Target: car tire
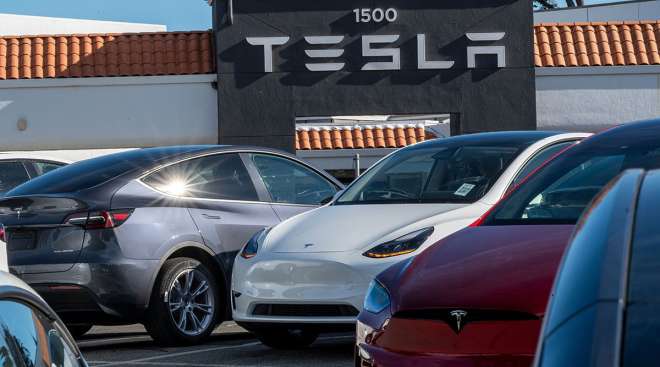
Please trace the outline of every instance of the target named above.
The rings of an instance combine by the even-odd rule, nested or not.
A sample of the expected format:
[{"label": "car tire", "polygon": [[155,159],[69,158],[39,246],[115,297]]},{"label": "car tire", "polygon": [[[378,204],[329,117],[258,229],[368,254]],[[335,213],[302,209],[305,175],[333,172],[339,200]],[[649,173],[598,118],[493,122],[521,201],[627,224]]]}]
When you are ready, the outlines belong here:
[{"label": "car tire", "polygon": [[318,332],[310,329],[302,328],[277,328],[275,329],[261,330],[255,333],[258,339],[265,345],[274,349],[282,349],[286,350],[297,349],[302,349],[308,347],[315,342],[319,335]]},{"label": "car tire", "polygon": [[83,336],[84,335],[92,329],[93,325],[85,324],[75,324],[71,325],[66,325],[67,328],[72,337],[76,339]]},{"label": "car tire", "polygon": [[[220,304],[222,299],[220,295],[221,290],[209,268],[199,261],[191,258],[175,258],[166,261],[162,268],[156,281],[144,324],[149,334],[158,344],[171,346],[199,344],[209,337],[216,326],[224,305]],[[203,287],[202,283],[206,284],[206,291],[195,297],[195,292],[201,291]],[[191,274],[193,278],[189,284],[188,279]]]}]

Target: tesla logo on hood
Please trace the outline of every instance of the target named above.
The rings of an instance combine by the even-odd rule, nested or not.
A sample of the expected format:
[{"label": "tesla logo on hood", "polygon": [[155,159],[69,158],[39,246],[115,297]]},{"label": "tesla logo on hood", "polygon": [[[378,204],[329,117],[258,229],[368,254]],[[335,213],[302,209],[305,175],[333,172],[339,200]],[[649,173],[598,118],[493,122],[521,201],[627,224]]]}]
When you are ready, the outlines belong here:
[{"label": "tesla logo on hood", "polygon": [[453,323],[450,323],[450,325],[455,332],[458,333],[461,331],[465,324],[467,313],[466,311],[460,310],[454,310],[449,313],[450,318],[453,320]]},{"label": "tesla logo on hood", "polygon": [[15,212],[17,216],[18,219],[20,219],[23,212],[24,214],[27,211],[26,208],[20,207],[16,207],[18,208],[12,208],[11,210]]}]

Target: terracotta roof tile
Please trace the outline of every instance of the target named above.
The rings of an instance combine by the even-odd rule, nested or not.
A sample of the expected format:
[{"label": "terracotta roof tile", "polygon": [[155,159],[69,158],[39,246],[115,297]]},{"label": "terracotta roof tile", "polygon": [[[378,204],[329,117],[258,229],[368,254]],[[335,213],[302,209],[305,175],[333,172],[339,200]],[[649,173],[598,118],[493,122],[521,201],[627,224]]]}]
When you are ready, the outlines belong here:
[{"label": "terracotta roof tile", "polygon": [[201,74],[214,73],[214,58],[211,31],[204,32],[173,32],[114,34],[21,36],[0,36],[0,80],[9,79],[124,76]]},{"label": "terracotta roof tile", "polygon": [[[197,32],[171,32],[115,34],[20,36],[0,36],[0,80],[9,79],[161,75],[204,74],[214,72],[214,55],[211,31]],[[652,21],[553,23],[541,23],[534,27],[533,59],[536,67],[617,66],[632,65],[660,65],[660,21]],[[362,132],[362,143],[368,146],[373,141],[374,146],[402,145],[401,131],[386,128]],[[349,138],[341,131],[329,131],[333,147],[347,142],[361,146],[359,136]],[[410,134],[406,132],[406,145]]]},{"label": "terracotta roof tile", "polygon": [[426,131],[424,125],[400,125],[383,124],[374,126],[362,125],[341,127],[337,126],[314,126],[310,127],[302,126],[297,127],[295,145],[297,150],[321,150],[346,149],[400,148],[436,137],[433,133]]},{"label": "terracotta roof tile", "polygon": [[535,26],[534,33],[534,65],[539,67],[614,66],[655,65],[660,65],[660,56],[658,52],[660,37],[660,21],[613,21],[615,22],[567,23],[542,23]]}]

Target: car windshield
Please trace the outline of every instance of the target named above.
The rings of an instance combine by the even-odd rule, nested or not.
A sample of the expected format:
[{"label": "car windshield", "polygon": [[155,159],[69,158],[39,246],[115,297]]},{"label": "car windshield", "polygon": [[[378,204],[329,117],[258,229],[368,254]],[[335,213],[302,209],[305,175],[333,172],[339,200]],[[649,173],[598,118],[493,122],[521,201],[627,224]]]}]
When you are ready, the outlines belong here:
[{"label": "car windshield", "polygon": [[660,141],[651,145],[645,144],[633,145],[622,144],[618,146],[596,147],[585,149],[576,148],[574,152],[569,152],[553,161],[525,182],[494,210],[484,221],[484,225],[543,224],[575,224],[585,209],[600,190],[611,180],[626,168],[655,168],[660,166]]},{"label": "car windshield", "polygon": [[472,203],[484,196],[507,167],[524,148],[523,144],[499,145],[452,146],[432,145],[402,150],[386,158],[360,178],[336,201],[336,205],[361,204],[414,203]]}]

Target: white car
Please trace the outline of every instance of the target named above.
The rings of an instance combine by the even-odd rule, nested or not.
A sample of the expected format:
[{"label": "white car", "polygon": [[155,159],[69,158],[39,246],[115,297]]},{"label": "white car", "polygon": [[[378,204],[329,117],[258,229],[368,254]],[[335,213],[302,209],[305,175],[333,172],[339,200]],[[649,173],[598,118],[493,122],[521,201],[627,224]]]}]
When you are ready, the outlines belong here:
[{"label": "white car", "polygon": [[440,139],[417,144],[397,151],[384,158],[360,177],[328,205],[297,216],[256,234],[237,256],[233,269],[232,284],[233,319],[240,325],[253,332],[267,345],[277,348],[301,347],[312,343],[320,331],[343,326],[353,328],[371,279],[391,265],[413,256],[437,241],[473,223],[490,209],[505,193],[551,157],[591,134],[583,133],[534,132],[485,133]]},{"label": "white car", "polygon": [[88,365],[82,356],[74,340],[62,322],[55,313],[39,295],[25,283],[9,273],[0,271],[0,331],[0,362],[2,366],[42,366],[87,367]]}]

